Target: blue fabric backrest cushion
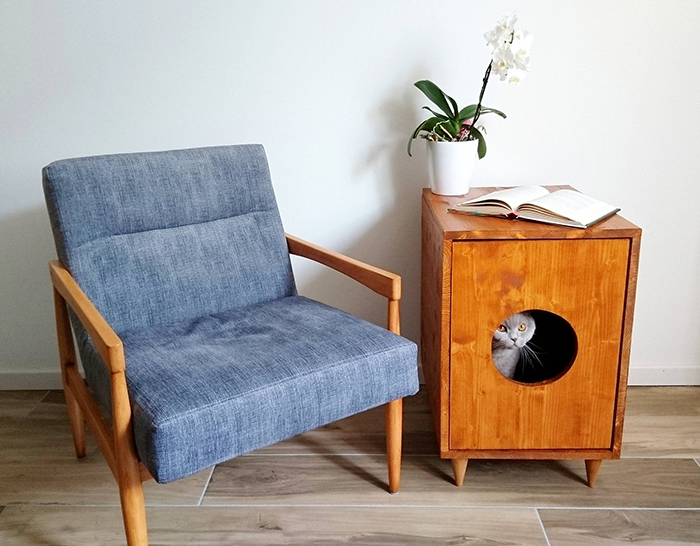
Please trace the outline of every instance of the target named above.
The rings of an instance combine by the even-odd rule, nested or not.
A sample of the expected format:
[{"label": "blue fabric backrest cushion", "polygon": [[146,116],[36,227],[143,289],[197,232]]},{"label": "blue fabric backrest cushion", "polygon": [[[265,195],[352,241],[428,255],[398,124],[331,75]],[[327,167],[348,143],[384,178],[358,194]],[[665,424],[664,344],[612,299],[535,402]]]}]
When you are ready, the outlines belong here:
[{"label": "blue fabric backrest cushion", "polygon": [[45,167],[43,173],[44,190],[59,257],[98,309],[117,332],[178,322],[296,294],[286,242],[272,187],[264,148],[258,144],[157,152],[89,157],[57,161]]}]

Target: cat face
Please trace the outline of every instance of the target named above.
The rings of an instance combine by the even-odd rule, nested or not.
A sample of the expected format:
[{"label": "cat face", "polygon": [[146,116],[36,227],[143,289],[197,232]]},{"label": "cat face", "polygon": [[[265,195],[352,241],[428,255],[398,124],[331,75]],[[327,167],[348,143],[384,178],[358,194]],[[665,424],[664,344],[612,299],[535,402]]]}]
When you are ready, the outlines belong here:
[{"label": "cat face", "polygon": [[494,334],[493,343],[503,348],[522,348],[533,336],[535,332],[535,321],[529,313],[518,313],[506,319],[498,328]]}]

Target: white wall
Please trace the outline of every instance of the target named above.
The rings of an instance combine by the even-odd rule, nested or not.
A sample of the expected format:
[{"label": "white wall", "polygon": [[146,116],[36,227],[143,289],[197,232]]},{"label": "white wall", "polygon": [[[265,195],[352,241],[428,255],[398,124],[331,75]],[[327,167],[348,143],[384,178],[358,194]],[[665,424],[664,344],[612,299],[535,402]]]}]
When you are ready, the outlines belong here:
[{"label": "white wall", "polygon": [[[700,346],[697,315],[700,304],[700,230],[695,212],[700,195],[697,173],[700,115],[696,100],[700,78],[695,62],[700,4],[692,0],[668,2],[621,0],[480,2],[462,0],[302,1],[18,1],[0,0],[0,373],[0,387],[46,384],[58,368],[46,261],[55,255],[40,185],[40,168],[54,159],[87,155],[253,142],[266,146],[283,220],[287,231],[400,273],[404,278],[403,326],[406,336],[417,340],[419,320],[420,188],[426,184],[425,150],[418,144],[412,160],[405,153],[406,138],[421,118],[422,94],[411,86],[416,79],[431,78],[464,105],[476,100],[489,51],[481,37],[499,16],[513,8],[535,37],[531,75],[519,89],[491,80],[486,103],[506,111],[508,120],[490,120],[487,157],[478,165],[474,185],[565,183],[622,207],[624,215],[644,228],[632,357],[633,382],[700,383]],[[306,264],[296,264],[301,291],[381,323],[386,309],[381,299],[334,274]]]}]

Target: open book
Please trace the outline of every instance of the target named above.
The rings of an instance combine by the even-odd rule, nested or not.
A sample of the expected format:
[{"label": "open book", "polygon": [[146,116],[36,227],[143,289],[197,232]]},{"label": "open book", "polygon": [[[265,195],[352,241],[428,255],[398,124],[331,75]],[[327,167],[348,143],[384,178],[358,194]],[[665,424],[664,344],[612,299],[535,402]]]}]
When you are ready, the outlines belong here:
[{"label": "open book", "polygon": [[523,186],[498,191],[455,205],[447,210],[473,215],[492,216],[514,219],[522,219],[570,227],[586,228],[617,213],[620,209],[573,190],[558,190],[551,193],[547,188],[540,186]]}]

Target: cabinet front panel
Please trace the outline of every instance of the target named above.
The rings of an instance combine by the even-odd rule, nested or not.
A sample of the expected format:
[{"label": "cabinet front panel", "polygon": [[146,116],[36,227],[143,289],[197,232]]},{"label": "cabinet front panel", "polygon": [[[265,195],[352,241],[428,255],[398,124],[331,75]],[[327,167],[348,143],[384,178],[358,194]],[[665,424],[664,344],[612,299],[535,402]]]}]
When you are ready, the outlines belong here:
[{"label": "cabinet front panel", "polygon": [[[570,240],[515,241],[454,241],[453,246],[452,277],[452,314],[450,354],[450,449],[606,449],[611,448],[630,243],[628,239],[574,239]],[[492,359],[491,342],[495,331],[506,318],[516,313],[534,309],[548,311],[565,319],[573,328],[578,339],[577,355],[571,368],[560,377],[548,382],[529,384],[518,383],[501,375]]]}]

